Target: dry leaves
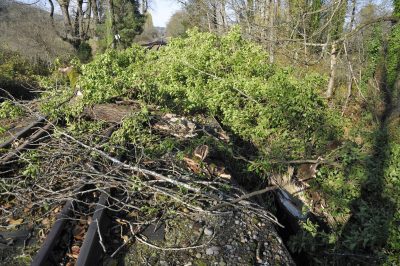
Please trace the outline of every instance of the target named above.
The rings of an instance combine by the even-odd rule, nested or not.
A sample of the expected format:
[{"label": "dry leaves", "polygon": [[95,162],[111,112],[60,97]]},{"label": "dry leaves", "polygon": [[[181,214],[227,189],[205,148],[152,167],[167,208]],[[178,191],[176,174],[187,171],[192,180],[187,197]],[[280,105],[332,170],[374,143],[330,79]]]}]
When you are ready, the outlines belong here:
[{"label": "dry leaves", "polygon": [[76,260],[76,258],[77,260],[80,252],[80,247],[75,245],[71,247],[71,253],[67,253],[66,255],[71,258]]},{"label": "dry leaves", "polygon": [[23,223],[24,219],[20,218],[21,219],[14,219],[10,218],[8,221],[9,225],[18,226],[16,225],[21,225]]}]

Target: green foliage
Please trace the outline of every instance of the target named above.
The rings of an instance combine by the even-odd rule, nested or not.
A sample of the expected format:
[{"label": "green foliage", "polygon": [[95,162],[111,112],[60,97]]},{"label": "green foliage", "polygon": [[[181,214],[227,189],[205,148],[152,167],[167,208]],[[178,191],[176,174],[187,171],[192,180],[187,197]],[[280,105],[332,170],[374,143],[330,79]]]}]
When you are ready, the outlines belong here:
[{"label": "green foliage", "polygon": [[40,159],[37,152],[35,151],[29,151],[21,155],[22,156],[21,161],[26,162],[26,166],[22,169],[21,174],[28,177],[33,177],[31,178],[37,177],[40,171]]},{"label": "green foliage", "polygon": [[[94,134],[100,132],[103,128],[104,130],[104,122],[98,121],[92,121],[78,120],[68,124],[68,131],[72,133],[74,135],[78,136],[85,133]],[[96,142],[99,137],[95,138],[90,141]]]},{"label": "green foliage", "polygon": [[154,27],[152,17],[150,13],[146,13],[144,16],[145,20],[145,22],[143,26],[143,30],[139,36],[138,34],[135,38],[135,42],[141,42],[139,43],[146,42],[151,42],[158,39],[159,38],[159,34],[158,30]]},{"label": "green foliage", "polygon": [[299,222],[299,225],[302,230],[290,238],[289,247],[292,252],[297,253],[303,252],[305,251],[309,253],[315,253],[317,250],[317,245],[322,246],[321,242],[322,241],[316,241],[316,237],[324,240],[322,242],[325,242],[326,238],[322,238],[323,233],[319,232],[318,228],[319,226],[315,223],[313,223],[310,219],[306,219],[308,220]]},{"label": "green foliage", "polygon": [[23,109],[18,106],[17,106],[12,102],[8,100],[5,101],[1,103],[0,104],[0,119],[12,118],[16,118],[22,116],[24,113]]},{"label": "green foliage", "polygon": [[[400,86],[395,82],[400,80],[400,27],[400,23],[397,23],[397,25],[393,26],[389,39],[387,55],[387,83],[388,87],[392,90],[393,98],[394,102],[400,98]],[[400,16],[400,12],[399,14],[398,16]]]},{"label": "green foliage", "polygon": [[92,49],[90,45],[86,42],[82,42],[79,46],[77,50],[77,56],[82,63],[86,63],[90,61],[92,58]]},{"label": "green foliage", "polygon": [[142,31],[142,27],[145,21],[145,16],[141,15],[138,9],[139,5],[137,0],[113,0],[114,6],[115,25],[117,34],[119,34],[121,38],[119,43],[123,49],[131,46],[136,35],[140,34]]},{"label": "green foliage", "polygon": [[137,0],[113,0],[114,14],[114,28],[113,30],[111,15],[108,9],[106,13],[105,23],[99,24],[96,30],[96,34],[98,37],[97,41],[99,46],[100,51],[95,53],[99,54],[106,51],[107,49],[111,48],[111,44],[112,44],[115,37],[114,34],[119,34],[120,39],[117,43],[117,48],[126,48],[131,46],[134,42],[136,36],[142,33],[146,18],[147,17],[139,13],[138,6],[139,5]]},{"label": "green foliage", "polygon": [[184,11],[178,11],[171,17],[166,27],[166,36],[169,37],[176,37],[185,36],[189,26],[189,15]]},{"label": "green foliage", "polygon": [[[389,145],[379,127],[373,121],[373,113],[363,114],[358,124],[352,124],[327,106],[320,90],[325,84],[324,78],[316,75],[300,75],[293,69],[270,64],[267,53],[259,46],[244,39],[239,29],[235,28],[225,36],[218,36],[193,30],[188,32],[188,37],[172,39],[168,46],[157,51],[148,51],[137,45],[122,51],[110,50],[94,59],[91,63],[82,66],[80,70],[82,74],[76,82],[84,97],[65,109],[56,108],[57,116],[67,117],[67,120],[78,118],[84,107],[99,103],[113,102],[117,99],[132,98],[140,100],[145,104],[154,104],[182,114],[206,113],[216,117],[224,126],[243,140],[247,141],[256,147],[257,155],[252,164],[235,165],[229,166],[236,173],[256,171],[260,176],[271,170],[279,171],[283,169],[282,165],[271,164],[271,159],[289,160],[294,159],[332,156],[338,165],[320,167],[317,177],[311,181],[311,189],[321,194],[326,202],[326,211],[336,219],[329,233],[321,231],[316,224],[309,221],[301,224],[303,230],[291,240],[291,248],[295,251],[307,251],[321,259],[326,252],[351,251],[357,253],[368,251],[379,257],[383,249],[391,262],[399,253],[399,231],[398,227],[400,199],[399,182],[400,148],[397,144],[399,137],[391,132]],[[212,150],[229,158],[233,155],[232,147],[222,147],[205,137],[194,140],[189,144],[169,138],[161,139],[150,131],[148,125],[151,115],[148,110],[144,109],[133,113],[125,119],[120,129],[111,136],[113,146],[132,144],[150,157],[156,157],[175,150],[181,150],[177,157],[190,153],[197,145],[206,144],[212,146]],[[360,81],[363,92],[368,91],[368,78],[373,77],[378,66],[381,62],[381,29],[376,26],[366,46],[369,53],[367,79]],[[327,145],[330,141],[343,138],[341,128],[345,125],[350,128],[349,137],[334,154],[327,150]],[[78,125],[76,131],[96,130],[98,125]],[[58,100],[71,96],[74,88],[62,90]],[[388,217],[391,212],[393,202],[396,209],[394,219]],[[47,111],[55,107],[55,103],[47,104]],[[377,101],[373,96],[367,94],[368,100]],[[61,90],[52,90],[52,98]],[[362,135],[362,141],[354,140]],[[377,133],[371,134],[374,129]]]},{"label": "green foliage", "polygon": [[0,86],[7,86],[15,84],[18,81],[22,81],[33,74],[33,70],[31,65],[19,55],[15,53],[8,52],[0,50]]},{"label": "green foliage", "polygon": [[139,143],[141,147],[145,146],[142,144],[148,143],[152,141],[152,137],[146,124],[148,125],[149,119],[147,110],[144,109],[140,111],[132,114],[125,119],[120,129],[113,133],[111,141],[114,143],[120,144],[131,143],[137,146]]},{"label": "green foliage", "polygon": [[137,71],[142,67],[145,60],[145,50],[138,46],[133,47],[120,52],[114,50],[110,50],[106,53],[96,57],[92,63],[82,66],[82,73],[79,84],[84,93],[84,102],[87,104],[107,102],[116,97],[125,96],[130,93],[134,93],[134,88],[136,84],[140,84],[141,80],[139,78]]},{"label": "green foliage", "polygon": [[235,28],[227,35],[220,37],[207,33],[201,33],[195,30],[188,33],[188,38],[179,38],[171,40],[170,45],[156,53],[145,50],[137,46],[121,51],[109,51],[99,56],[91,63],[82,66],[82,74],[78,84],[83,93],[83,105],[107,102],[118,97],[139,98],[146,102],[168,107],[174,111],[186,113],[206,112],[217,117],[234,132],[246,140],[251,141],[263,150],[267,155],[275,157],[292,158],[302,157],[306,154],[314,154],[330,140],[336,138],[339,132],[335,125],[335,115],[329,112],[324,100],[319,96],[319,88],[323,86],[325,80],[318,76],[310,75],[298,79],[292,69],[282,68],[269,64],[267,55],[261,47],[242,38],[239,28]]},{"label": "green foliage", "polygon": [[347,1],[344,1],[339,3],[338,10],[334,10],[332,15],[331,30],[332,39],[335,40],[339,39],[343,31],[344,26],[345,22],[345,18],[347,9]]},{"label": "green foliage", "polygon": [[[220,118],[224,124],[246,140],[250,140],[260,147],[269,147],[265,151],[280,156],[295,157],[303,155],[307,151],[306,143],[312,140],[321,141],[315,146],[322,145],[323,141],[336,135],[335,129],[332,125],[325,103],[318,93],[318,88],[323,85],[324,80],[317,76],[307,76],[300,80],[296,78],[292,70],[279,68],[268,63],[268,56],[262,48],[242,38],[239,29],[233,29],[230,33],[222,37],[218,37],[208,33],[201,33],[197,31],[190,31],[187,39],[173,39],[168,47],[162,50],[156,62],[151,62],[150,70],[155,78],[155,83],[152,87],[158,88],[156,97],[159,103],[167,106],[178,111],[189,112],[205,111]],[[280,154],[275,154],[279,151],[285,151]]]},{"label": "green foliage", "polygon": [[363,82],[367,84],[367,79],[372,78],[375,71],[381,56],[382,38],[381,40],[382,32],[382,28],[378,26],[375,26],[370,34],[370,39],[369,37],[366,41],[366,45],[367,49],[366,54],[368,55],[366,72],[363,76]]},{"label": "green foliage", "polygon": [[390,149],[386,152],[388,152],[388,159],[386,163],[385,171],[384,175],[386,184],[384,192],[385,195],[390,195],[391,199],[395,204],[394,216],[390,224],[389,228],[389,232],[388,245],[386,249],[386,252],[388,256],[388,265],[394,265],[400,263],[400,229],[399,225],[400,221],[400,145],[398,139],[395,135],[400,136],[400,131],[398,128],[398,122],[397,124],[397,128],[393,130],[389,144],[390,144]]}]

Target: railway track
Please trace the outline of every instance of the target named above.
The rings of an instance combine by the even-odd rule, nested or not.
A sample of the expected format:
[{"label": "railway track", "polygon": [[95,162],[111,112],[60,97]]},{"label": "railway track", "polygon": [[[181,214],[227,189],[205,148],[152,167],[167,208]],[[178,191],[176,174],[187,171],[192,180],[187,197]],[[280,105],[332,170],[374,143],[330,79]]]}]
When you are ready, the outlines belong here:
[{"label": "railway track", "polygon": [[[49,122],[42,118],[28,125],[10,139],[0,145],[5,151],[0,157],[0,176],[4,168],[14,172],[22,164],[19,157],[25,152],[32,149],[42,149],[47,153],[46,160],[50,162],[55,178],[59,180],[58,187],[48,188],[46,183],[41,183],[30,191],[37,189],[43,193],[34,199],[40,204],[44,202],[42,194],[56,196],[52,201],[61,211],[56,217],[51,213],[52,225],[44,228],[44,239],[39,249],[35,248],[31,266],[48,265],[116,265],[125,254],[129,254],[135,259],[140,258],[136,252],[128,252],[128,244],[136,242],[158,249],[164,248],[152,245],[151,241],[163,240],[166,235],[162,228],[163,211],[152,208],[158,200],[166,200],[161,195],[167,195],[179,201],[183,206],[173,205],[173,212],[167,215],[175,216],[174,211],[185,214],[199,210],[196,205],[187,204],[175,196],[173,189],[177,187],[189,190],[195,195],[201,193],[199,189],[187,186],[184,179],[173,179],[149,170],[123,163],[126,158],[118,159],[103,155],[103,158],[96,157],[102,150],[108,139],[118,127],[118,123],[112,123],[99,135],[105,139],[91,143],[89,136],[83,141],[93,146],[87,146],[71,136],[61,134],[60,138],[51,138],[55,121]],[[171,243],[166,244],[166,250],[173,251],[190,250],[196,248],[205,248],[214,238],[207,239],[202,232],[204,225],[195,221],[190,228],[202,227],[193,230],[189,235],[196,237],[188,243],[185,235],[182,248]],[[215,205],[210,211],[224,206],[228,206],[227,202],[218,204],[221,199],[215,194],[207,192],[202,194],[208,201],[201,202],[202,206]],[[156,164],[159,170],[161,166],[164,172],[168,173],[169,164],[161,161],[147,161],[148,164]],[[143,183],[134,181],[127,182],[134,172],[140,178],[149,177],[144,183],[147,188],[142,187]],[[73,178],[76,173],[75,184],[68,189],[63,189],[74,183],[60,176],[66,171],[67,178]],[[43,171],[44,175],[38,178],[46,181],[51,180]],[[52,161],[53,151],[58,154],[58,160]],[[189,228],[181,228],[180,232],[186,232]],[[43,228],[40,224],[43,220],[39,220],[39,224],[36,228]],[[177,169],[183,173],[187,173],[185,169]],[[226,219],[230,220],[238,218],[234,216]],[[154,205],[146,204],[152,200]],[[67,192],[59,197],[60,192]],[[188,226],[193,221],[186,221]],[[92,154],[95,148],[98,153]],[[63,153],[67,147],[69,152]],[[63,162],[68,166],[62,167]],[[21,177],[16,175],[15,180]],[[204,187],[210,182],[206,181]],[[102,178],[107,181],[102,183]],[[46,149],[49,145],[52,149]],[[201,232],[199,236],[194,234]],[[141,191],[147,189],[146,193]]]},{"label": "railway track", "polygon": [[[118,196],[120,192],[117,188],[114,188],[103,191],[96,187],[96,182],[92,180],[86,180],[89,185],[84,183],[73,193],[73,197],[65,202],[60,213],[59,213],[36,254],[33,258],[31,265],[36,266],[67,265],[65,266],[75,265],[79,266],[102,265],[106,259],[111,258],[121,252],[126,243],[122,242],[119,232],[113,232],[113,228],[115,228],[118,217],[125,218],[125,215],[112,210],[112,201],[117,199],[122,201],[122,197]],[[51,138],[53,122],[45,123],[45,119],[42,118],[37,121],[28,125],[19,132],[12,138],[1,144],[2,148],[9,148],[0,158],[0,169],[5,173],[3,170],[15,171],[18,167],[18,160],[20,155],[29,150],[37,148],[47,140]],[[105,130],[103,144],[109,136],[110,137],[117,127],[111,126]],[[101,174],[94,166],[88,163],[86,166],[92,173]],[[118,228],[122,228],[121,224],[117,224]],[[125,225],[125,231],[130,230]]]},{"label": "railway track", "polygon": [[[118,194],[117,189],[113,189],[106,191],[97,190],[95,182],[88,182],[92,185],[83,184],[74,194],[74,198],[66,201],[61,211],[57,216],[55,221],[39,250],[33,260],[31,265],[35,266],[52,265],[81,265],[79,266],[102,264],[107,252],[113,254],[120,250],[122,244],[118,242],[118,247],[110,248],[108,243],[110,242],[110,227],[114,218],[114,221],[118,213],[113,213],[109,208],[111,201],[110,194]],[[54,122],[46,122],[46,118],[41,118],[36,121],[28,125],[12,137],[0,145],[0,146],[7,151],[0,156],[0,168],[3,174],[9,171],[14,171],[17,167],[18,157],[26,151],[40,147],[41,144],[50,138]],[[114,126],[109,128],[105,132],[104,137],[109,137],[117,127]],[[93,166],[89,165],[89,168],[94,172],[100,174]],[[107,235],[107,239],[102,239]],[[115,239],[114,243],[119,241]]]},{"label": "railway track", "polygon": [[[103,236],[107,235],[107,230],[109,230],[110,218],[110,214],[107,208],[109,204],[109,196],[105,193],[94,191],[92,187],[82,189],[77,199],[67,201],[52,228],[46,238],[41,248],[35,256],[31,265],[35,266],[50,265],[96,265],[102,262],[106,252],[103,242]],[[88,223],[87,227],[82,225],[82,221]],[[87,207],[94,202],[95,204],[90,208]]]}]

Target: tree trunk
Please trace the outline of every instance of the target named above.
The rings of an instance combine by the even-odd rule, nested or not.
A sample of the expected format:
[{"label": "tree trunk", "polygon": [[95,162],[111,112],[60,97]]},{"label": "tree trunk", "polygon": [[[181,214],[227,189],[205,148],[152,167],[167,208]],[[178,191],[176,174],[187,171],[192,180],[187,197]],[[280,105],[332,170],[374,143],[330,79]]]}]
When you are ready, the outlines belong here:
[{"label": "tree trunk", "polygon": [[142,0],[141,3],[141,12],[142,14],[146,14],[148,10],[148,0]]},{"label": "tree trunk", "polygon": [[217,17],[217,21],[219,32],[224,32],[226,28],[226,13],[225,4],[225,0],[220,0],[222,1],[217,1],[217,10],[218,12]]},{"label": "tree trunk", "polygon": [[332,97],[333,95],[335,78],[336,74],[337,57],[338,53],[337,48],[337,44],[338,43],[334,42],[332,44],[331,56],[330,63],[330,76],[328,85],[326,93],[326,96],[328,99]]},{"label": "tree trunk", "polygon": [[212,21],[211,24],[214,31],[218,30],[218,24],[217,17],[218,13],[217,9],[217,5],[216,1],[213,1],[211,4],[211,17]]},{"label": "tree trunk", "polygon": [[351,31],[353,28],[355,19],[356,5],[356,0],[352,0],[352,9],[350,21],[349,30]]},{"label": "tree trunk", "polygon": [[275,30],[274,28],[275,2],[274,0],[270,0],[269,4],[269,28],[270,32],[269,37],[269,59],[270,63],[274,63],[275,59],[274,57],[275,43]]},{"label": "tree trunk", "polygon": [[60,6],[63,17],[63,19],[65,30],[66,31],[67,39],[72,39],[73,34],[72,36],[73,31],[70,17],[68,7],[69,9],[69,0],[58,0],[58,2]]},{"label": "tree trunk", "polygon": [[79,39],[82,40],[83,40],[84,36],[83,17],[83,12],[82,8],[83,4],[83,0],[78,0],[77,3],[77,11],[78,27],[78,31]]},{"label": "tree trunk", "polygon": [[100,22],[99,13],[97,4],[97,0],[91,0],[91,7],[94,19],[95,28],[97,28],[97,26]]},{"label": "tree trunk", "polygon": [[115,22],[114,11],[114,7],[113,0],[108,0],[109,6],[109,7],[110,25],[110,34],[112,38],[111,47],[114,49],[116,46],[116,35]]}]

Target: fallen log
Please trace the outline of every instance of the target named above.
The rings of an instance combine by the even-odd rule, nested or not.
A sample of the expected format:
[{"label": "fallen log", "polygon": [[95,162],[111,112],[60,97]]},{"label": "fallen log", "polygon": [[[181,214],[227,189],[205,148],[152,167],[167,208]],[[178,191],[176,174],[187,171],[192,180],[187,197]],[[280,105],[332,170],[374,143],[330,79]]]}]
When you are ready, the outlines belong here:
[{"label": "fallen log", "polygon": [[141,108],[139,103],[135,103],[130,105],[108,104],[98,104],[91,107],[85,109],[83,115],[93,120],[101,121],[105,122],[114,123],[121,123],[123,119],[129,115],[132,111],[137,110]]}]

